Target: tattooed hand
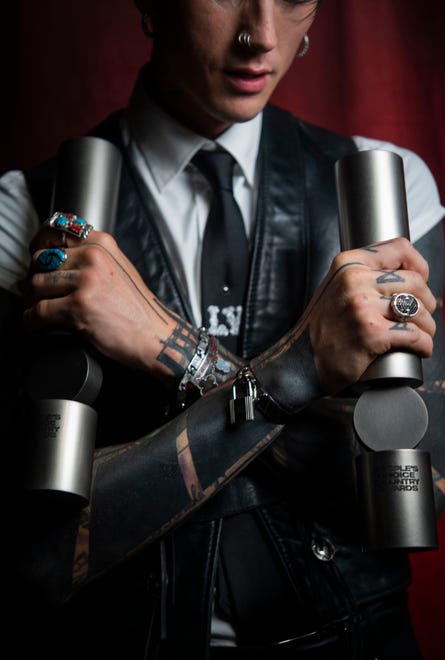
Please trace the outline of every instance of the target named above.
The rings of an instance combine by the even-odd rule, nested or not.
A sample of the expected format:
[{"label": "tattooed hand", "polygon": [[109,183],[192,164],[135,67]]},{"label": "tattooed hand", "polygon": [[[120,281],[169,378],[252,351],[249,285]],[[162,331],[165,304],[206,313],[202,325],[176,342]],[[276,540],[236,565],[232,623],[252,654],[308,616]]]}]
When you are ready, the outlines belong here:
[{"label": "tattooed hand", "polygon": [[[421,357],[429,357],[432,352],[435,323],[431,315],[436,306],[436,301],[428,286],[428,264],[406,239],[398,238],[387,242],[341,253],[334,260],[328,273],[296,327],[268,351],[251,363],[263,388],[287,411],[296,412],[300,402],[325,394],[334,394],[357,381],[374,359],[392,349],[414,352]],[[420,312],[407,323],[397,323],[392,314],[389,303],[392,293],[407,292],[416,296],[421,302]]]},{"label": "tattooed hand", "polygon": [[81,334],[104,355],[133,368],[148,370],[155,376],[163,380],[181,377],[193,354],[198,340],[198,331],[164,306],[146,286],[136,269],[120,250],[115,241],[109,234],[92,231],[86,240],[67,237],[66,260],[58,270],[41,273],[36,263],[42,247],[60,245],[61,234],[44,226],[32,241],[30,248],[33,254],[29,275],[29,306],[25,313],[25,321],[30,328],[62,327]]}]

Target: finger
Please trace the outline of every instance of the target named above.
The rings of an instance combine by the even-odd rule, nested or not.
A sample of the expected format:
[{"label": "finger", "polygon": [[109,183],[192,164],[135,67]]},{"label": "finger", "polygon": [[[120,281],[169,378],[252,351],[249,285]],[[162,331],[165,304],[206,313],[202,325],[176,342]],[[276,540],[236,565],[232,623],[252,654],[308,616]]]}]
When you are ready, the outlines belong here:
[{"label": "finger", "polygon": [[77,255],[77,251],[59,247],[50,247],[34,252],[29,267],[29,275],[31,276],[36,273],[46,273],[53,272],[57,270],[67,270],[75,268],[78,261]]},{"label": "finger", "polygon": [[[62,247],[52,247],[50,248],[38,249],[32,254],[31,263],[31,267],[37,272],[48,272],[51,270],[67,269],[73,262],[73,257],[75,261],[77,250],[69,249]],[[51,262],[50,263],[47,268],[47,261]],[[54,264],[52,262],[54,256]]]},{"label": "finger", "polygon": [[103,233],[90,230],[86,238],[82,238],[62,229],[55,228],[44,222],[37,233],[29,243],[29,250],[32,255],[37,250],[54,247],[71,247],[69,248],[79,247],[87,242],[92,240],[95,241],[100,240],[97,236]]},{"label": "finger", "polygon": [[[69,235],[65,232],[54,229],[47,225],[43,225],[39,231],[33,238],[29,244],[29,251],[32,255],[36,251],[53,247],[67,247],[74,248],[82,246],[88,239],[82,239]],[[88,238],[91,238],[96,233],[92,231]]]},{"label": "finger", "polygon": [[67,243],[63,233],[55,230],[44,224],[43,224],[37,233],[32,239],[29,244],[29,251],[31,255],[38,250],[46,249],[54,247],[66,247]]},{"label": "finger", "polygon": [[65,297],[48,299],[47,298],[40,300],[35,304],[27,308],[24,312],[23,318],[26,326],[35,330],[58,326],[70,328],[72,324],[71,322],[70,303],[69,296]]},{"label": "finger", "polygon": [[405,323],[400,323],[388,322],[388,334],[391,345],[391,349],[407,351],[419,355],[420,357],[427,358],[431,356],[433,351],[433,342],[432,335],[428,332],[424,331],[419,325],[413,322]]},{"label": "finger", "polygon": [[427,262],[414,247],[408,239],[399,237],[388,241],[340,253],[334,260],[333,266],[338,268],[343,266],[348,263],[360,263],[371,268],[380,269],[384,271],[409,270],[415,271],[419,273],[424,281],[428,282],[429,267]]},{"label": "finger", "polygon": [[398,326],[408,323],[417,325],[419,329],[433,337],[436,331],[436,324],[430,312],[420,303],[418,311],[415,316],[402,320],[395,316],[391,306],[391,298],[385,297],[380,298],[382,309],[382,315],[397,329],[402,329]]},{"label": "finger", "polygon": [[67,254],[65,248],[53,247],[38,252],[33,258],[33,269],[45,272],[49,272],[62,268],[67,259]]},{"label": "finger", "polygon": [[35,273],[30,279],[28,296],[29,300],[33,303],[44,298],[54,298],[66,296],[78,288],[79,272],[74,270],[59,270],[46,273]]},{"label": "finger", "polygon": [[[349,267],[340,277],[343,288],[337,298],[337,303],[343,299],[345,308],[349,310],[352,318],[360,318],[364,314],[372,314],[373,310],[381,315],[387,320],[395,324],[401,322],[400,316],[392,306],[393,294],[406,294],[409,290],[409,295],[414,297],[418,305],[418,310],[415,316],[403,318],[402,320],[417,324],[420,328],[432,336],[435,332],[436,325],[431,315],[436,307],[436,300],[432,293],[418,273],[407,273],[408,277],[389,285],[376,285],[374,278],[376,273],[368,269],[364,270],[356,267]],[[373,319],[368,319],[371,323]]]},{"label": "finger", "polygon": [[341,287],[348,295],[355,295],[361,292],[373,298],[373,290],[389,300],[394,293],[408,293],[415,296],[431,314],[435,311],[437,304],[436,299],[424,280],[421,274],[415,271],[401,270],[376,270],[357,263],[349,263],[337,271],[333,280],[334,284]]},{"label": "finger", "polygon": [[403,271],[396,271],[401,276],[391,282],[386,281],[382,286],[381,282],[381,278],[378,274],[376,281],[380,294],[390,302],[394,294],[406,294],[414,296],[417,299],[419,306],[424,308],[431,314],[435,311],[437,304],[437,300],[429,288],[418,273]]}]

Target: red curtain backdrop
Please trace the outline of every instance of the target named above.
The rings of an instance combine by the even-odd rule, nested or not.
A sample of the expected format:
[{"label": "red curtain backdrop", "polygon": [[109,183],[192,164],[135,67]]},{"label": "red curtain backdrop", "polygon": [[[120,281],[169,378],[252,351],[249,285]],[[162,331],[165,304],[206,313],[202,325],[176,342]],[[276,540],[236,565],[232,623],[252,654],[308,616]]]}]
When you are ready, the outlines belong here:
[{"label": "red curtain backdrop", "polygon": [[[440,0],[324,0],[320,14],[311,32],[311,49],[303,60],[298,59],[274,96],[275,102],[305,119],[344,134],[356,134],[388,140],[415,150],[430,166],[445,201],[445,2]],[[15,1],[2,3],[1,39],[2,89],[2,146],[0,154],[0,170],[28,167],[53,154],[62,140],[83,133],[107,114],[125,104],[140,64],[148,58],[150,45],[138,27],[139,17],[131,0],[46,0],[42,2]],[[439,525],[441,549],[412,557],[414,581],[410,591],[411,607],[417,632],[426,660],[443,660],[445,609],[443,603],[445,583],[445,522],[443,518]]]}]

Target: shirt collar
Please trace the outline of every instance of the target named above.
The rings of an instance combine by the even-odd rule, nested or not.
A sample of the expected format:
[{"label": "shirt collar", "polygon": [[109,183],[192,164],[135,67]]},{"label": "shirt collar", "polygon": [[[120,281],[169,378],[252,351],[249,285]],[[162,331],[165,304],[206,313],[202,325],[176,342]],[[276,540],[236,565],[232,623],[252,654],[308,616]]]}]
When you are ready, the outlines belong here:
[{"label": "shirt collar", "polygon": [[126,114],[126,119],[129,131],[143,157],[160,192],[187,166],[193,156],[202,148],[213,148],[217,145],[227,150],[235,159],[250,186],[254,185],[256,161],[259,147],[262,123],[262,113],[241,124],[235,124],[213,141],[197,134],[182,125],[164,111],[148,96],[143,84],[143,76],[139,75]]}]

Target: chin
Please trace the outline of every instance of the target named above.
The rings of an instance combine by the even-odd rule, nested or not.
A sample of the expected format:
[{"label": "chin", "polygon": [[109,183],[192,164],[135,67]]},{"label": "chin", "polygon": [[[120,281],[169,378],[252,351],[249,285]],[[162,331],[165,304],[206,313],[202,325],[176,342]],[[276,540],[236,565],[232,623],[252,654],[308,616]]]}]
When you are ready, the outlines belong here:
[{"label": "chin", "polygon": [[261,99],[245,98],[234,103],[231,103],[221,109],[219,115],[223,121],[230,123],[242,123],[252,119],[263,110],[269,99]]}]

